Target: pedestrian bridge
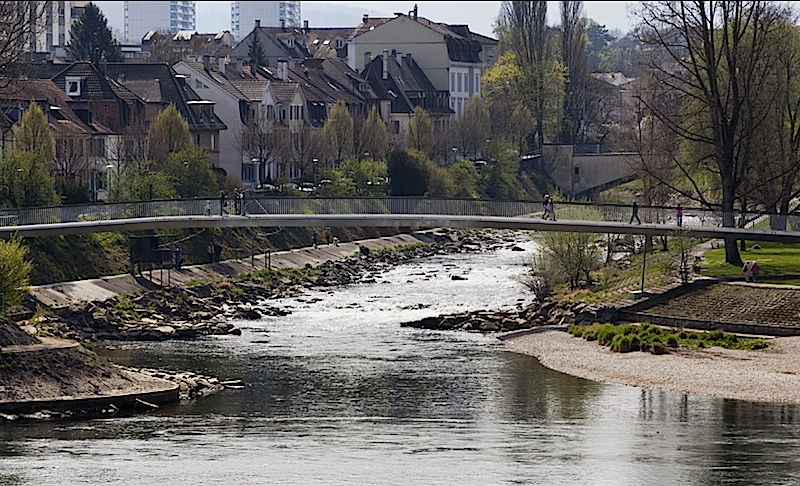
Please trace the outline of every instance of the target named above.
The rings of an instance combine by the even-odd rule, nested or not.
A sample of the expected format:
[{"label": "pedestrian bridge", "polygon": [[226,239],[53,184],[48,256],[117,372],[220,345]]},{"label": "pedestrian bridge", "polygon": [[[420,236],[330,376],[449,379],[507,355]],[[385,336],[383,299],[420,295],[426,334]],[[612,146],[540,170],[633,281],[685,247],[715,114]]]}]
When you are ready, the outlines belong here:
[{"label": "pedestrian bridge", "polygon": [[[0,237],[7,238],[12,236],[33,237],[89,233],[186,228],[227,227],[404,227],[425,228],[440,227],[513,229],[543,231],[665,235],[674,234],[678,228],[675,208],[640,206],[637,212],[642,224],[629,224],[632,208],[626,205],[555,202],[556,221],[542,219],[543,205],[542,201],[511,201],[409,197],[367,197],[345,198],[291,197],[247,197],[240,202],[200,199],[139,201],[0,210]],[[720,211],[684,207],[681,230],[682,235],[704,238],[730,237],[760,241],[800,242],[800,215],[773,215],[762,213],[736,213],[736,222],[740,227],[722,227],[723,215]],[[727,215],[732,222],[733,215]]]}]

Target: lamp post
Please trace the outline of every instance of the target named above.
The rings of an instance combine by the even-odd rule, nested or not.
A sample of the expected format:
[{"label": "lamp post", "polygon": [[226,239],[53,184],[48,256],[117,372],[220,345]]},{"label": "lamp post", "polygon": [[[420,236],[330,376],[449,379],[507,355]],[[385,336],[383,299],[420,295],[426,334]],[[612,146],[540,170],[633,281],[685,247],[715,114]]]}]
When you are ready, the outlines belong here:
[{"label": "lamp post", "polygon": [[109,162],[106,166],[106,197],[108,200],[108,195],[112,187],[112,180],[114,165],[110,163]]},{"label": "lamp post", "polygon": [[262,183],[261,182],[261,173],[260,169],[261,169],[260,159],[258,158],[252,158],[251,161],[252,164],[255,165],[256,170],[255,173],[255,184],[256,188],[260,188]]},{"label": "lamp post", "polygon": [[316,187],[317,184],[317,166],[319,161],[318,158],[312,158],[312,162],[313,182]]}]

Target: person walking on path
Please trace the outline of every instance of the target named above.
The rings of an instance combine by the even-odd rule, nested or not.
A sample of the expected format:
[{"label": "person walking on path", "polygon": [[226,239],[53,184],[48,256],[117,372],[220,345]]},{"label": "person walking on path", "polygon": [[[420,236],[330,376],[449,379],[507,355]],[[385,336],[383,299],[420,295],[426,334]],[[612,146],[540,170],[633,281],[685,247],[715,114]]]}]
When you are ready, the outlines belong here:
[{"label": "person walking on path", "polygon": [[682,220],[683,212],[682,207],[680,203],[678,203],[676,207],[677,226],[680,227],[682,226]]},{"label": "person walking on path", "polygon": [[630,219],[629,224],[632,224],[634,219],[636,219],[638,225],[642,224],[641,223],[641,222],[638,215],[638,205],[636,200],[633,201],[632,210],[632,214]]},{"label": "person walking on path", "polygon": [[220,216],[224,216],[225,198],[225,194],[223,190],[220,194]]},{"label": "person walking on path", "polygon": [[325,237],[327,246],[328,245],[330,245],[331,241],[331,231],[330,227],[326,227],[325,232]]},{"label": "person walking on path", "polygon": [[318,235],[317,231],[314,231],[312,234],[312,238],[313,248],[315,248],[316,250],[318,243]]},{"label": "person walking on path", "polygon": [[174,251],[175,262],[175,266],[176,270],[180,270],[181,266],[181,251],[180,247],[176,247]]},{"label": "person walking on path", "polygon": [[547,219],[548,215],[548,210],[547,208],[548,202],[550,198],[549,194],[545,194],[544,197],[544,201],[543,205],[544,209],[542,216],[542,219]]},{"label": "person walking on path", "polygon": [[211,207],[211,201],[209,200],[206,201],[205,212],[206,216],[210,216],[212,208]]},{"label": "person walking on path", "polygon": [[552,197],[547,196],[549,197],[548,198],[545,204],[545,208],[547,217],[544,219],[548,219],[552,218],[552,221],[556,221],[556,217],[554,211],[554,203]]}]

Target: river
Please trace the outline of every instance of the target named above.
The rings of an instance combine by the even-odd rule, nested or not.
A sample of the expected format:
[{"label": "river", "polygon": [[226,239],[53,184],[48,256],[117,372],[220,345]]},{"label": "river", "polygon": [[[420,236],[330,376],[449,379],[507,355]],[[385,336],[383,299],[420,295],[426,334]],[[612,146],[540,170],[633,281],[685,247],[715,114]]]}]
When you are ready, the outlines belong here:
[{"label": "river", "polygon": [[495,338],[474,334],[400,328],[399,322],[461,310],[510,307],[530,298],[509,276],[521,272],[522,253],[505,250],[490,253],[433,257],[375,275],[375,283],[312,292],[273,303],[294,312],[286,317],[236,322],[244,330],[241,336],[214,337],[195,342],[109,343],[98,350],[121,364],[194,371],[227,379],[242,379],[247,386],[142,415],[81,421],[2,423],[0,427],[0,485],[64,485],[87,484],[142,485],[280,484],[295,485],[419,485],[604,484],[613,485],[800,484],[800,435],[798,407],[746,403],[595,383],[545,369],[535,359],[509,352]]}]

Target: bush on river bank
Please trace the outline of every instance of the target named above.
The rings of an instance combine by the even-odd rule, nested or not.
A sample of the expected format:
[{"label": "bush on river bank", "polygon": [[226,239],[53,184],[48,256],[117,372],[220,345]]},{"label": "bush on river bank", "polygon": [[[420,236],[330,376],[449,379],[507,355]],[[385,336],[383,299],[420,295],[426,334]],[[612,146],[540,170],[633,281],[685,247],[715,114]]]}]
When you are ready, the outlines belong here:
[{"label": "bush on river bank", "polygon": [[568,332],[574,336],[583,338],[589,341],[597,341],[602,345],[609,346],[612,351],[622,353],[637,351],[650,352],[654,354],[664,354],[677,347],[700,348],[715,346],[729,349],[750,350],[764,349],[770,345],[766,339],[744,338],[720,330],[716,330],[709,333],[684,331],[673,332],[648,323],[639,325],[629,324],[620,325],[595,323],[588,326],[578,325],[569,326]]}]

